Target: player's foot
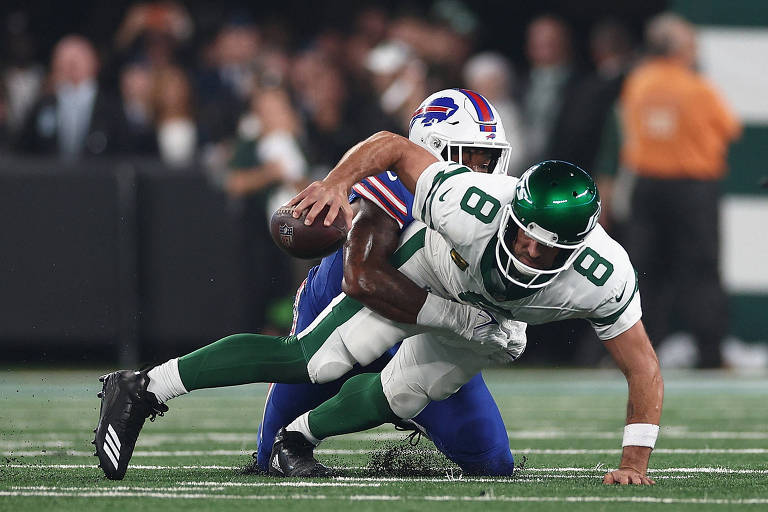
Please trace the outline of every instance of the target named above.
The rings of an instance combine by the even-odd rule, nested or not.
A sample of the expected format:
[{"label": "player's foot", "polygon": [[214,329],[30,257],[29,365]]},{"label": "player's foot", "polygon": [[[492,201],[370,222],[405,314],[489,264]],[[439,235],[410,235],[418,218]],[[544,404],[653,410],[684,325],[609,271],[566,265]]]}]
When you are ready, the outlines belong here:
[{"label": "player's foot", "polygon": [[103,390],[98,395],[101,400],[100,416],[93,443],[96,449],[95,455],[100,459],[100,467],[108,479],[119,480],[124,477],[140,431],[147,417],[153,422],[157,414],[162,415],[169,410],[167,406],[158,402],[154,394],[146,390],[149,380],[146,371],[123,370],[104,375],[99,380],[103,382]]},{"label": "player's foot", "polygon": [[286,430],[281,427],[275,438],[270,457],[269,475],[285,477],[329,477],[333,475],[332,470],[315,459],[313,455],[314,445],[307,440],[300,432]]}]

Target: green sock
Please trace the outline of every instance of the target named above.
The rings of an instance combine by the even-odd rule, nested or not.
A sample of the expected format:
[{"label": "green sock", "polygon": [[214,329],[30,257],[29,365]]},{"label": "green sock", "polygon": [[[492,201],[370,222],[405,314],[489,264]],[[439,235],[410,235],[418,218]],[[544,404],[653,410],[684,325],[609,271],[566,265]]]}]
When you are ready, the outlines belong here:
[{"label": "green sock", "polygon": [[338,394],[328,400],[310,412],[309,417],[309,427],[312,434],[319,439],[341,434],[362,431],[388,422],[392,422],[399,419],[391,409],[384,394],[379,373],[374,374],[361,374],[353,377],[344,383]]},{"label": "green sock", "polygon": [[184,387],[189,391],[197,389],[237,385],[251,383],[264,382],[302,383],[310,382],[307,370],[308,359],[300,343],[295,336],[282,337],[251,334],[237,334],[226,337],[178,359],[178,370]]}]

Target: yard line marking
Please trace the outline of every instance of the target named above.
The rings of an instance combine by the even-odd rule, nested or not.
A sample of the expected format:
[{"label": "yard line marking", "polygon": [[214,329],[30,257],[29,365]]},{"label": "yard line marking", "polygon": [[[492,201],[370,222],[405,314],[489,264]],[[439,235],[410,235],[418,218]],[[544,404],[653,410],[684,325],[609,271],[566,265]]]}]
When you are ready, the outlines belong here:
[{"label": "yard line marking", "polygon": [[[188,457],[211,456],[241,456],[250,455],[253,450],[136,450],[132,457]],[[768,454],[768,448],[658,448],[653,450],[655,455],[695,454],[728,454],[732,455],[747,454]],[[614,455],[623,453],[621,449],[554,449],[520,448],[512,450],[513,454],[528,455]],[[58,456],[91,457],[92,452],[67,449],[69,450],[11,450],[2,452],[3,456],[9,457],[18,456],[32,457],[37,456]],[[372,453],[370,449],[317,449],[314,453],[320,455],[364,455]],[[425,451],[440,453],[436,449],[430,448]]]},{"label": "yard line marking", "polygon": [[[768,469],[738,469],[723,467],[675,467],[667,468],[648,469],[648,473],[704,473],[727,474],[768,474]],[[192,470],[241,470],[242,466],[202,465],[182,465],[178,466],[162,465],[130,465],[129,468],[133,470],[179,470],[183,469]],[[532,473],[561,473],[586,472],[603,473],[616,468],[574,467],[565,467],[561,468],[553,467],[527,467],[519,474]],[[0,467],[16,469],[97,469],[96,464],[2,464]],[[456,477],[447,479],[456,481],[495,482],[512,481],[508,479],[498,479],[478,477]],[[335,479],[344,479],[368,481],[400,481],[394,477],[335,477]],[[429,479],[423,481],[444,481],[444,479]],[[418,478],[409,478],[408,481],[418,481]],[[354,468],[345,467],[341,469],[354,469]],[[361,467],[356,469],[366,469]]]},{"label": "yard line marking", "polygon": [[502,495],[470,496],[420,496],[374,495],[331,496],[319,495],[244,495],[153,492],[94,491],[86,492],[40,491],[0,491],[0,496],[27,497],[76,497],[81,498],[104,497],[149,497],[165,499],[201,499],[269,501],[286,500],[306,500],[375,501],[428,501],[451,502],[542,502],[572,503],[576,502],[597,503],[643,503],[668,504],[749,505],[768,505],[768,498],[727,499],[707,498],[665,498],[634,496],[623,497],[619,496],[509,496]]},{"label": "yard line marking", "polygon": [[[190,486],[168,487],[156,486],[152,487],[130,486],[117,486],[105,488],[102,490],[111,492],[116,491],[124,491],[147,492],[158,491],[181,492],[189,492],[193,491],[204,492],[208,492],[216,490],[223,491],[224,487],[220,485],[216,487],[210,486],[200,486],[196,487]],[[18,491],[49,491],[72,492],[96,492],[100,490],[94,487],[74,486],[11,486],[9,490]]]},{"label": "yard line marking", "polygon": [[[142,434],[140,444],[145,447],[160,446],[166,444],[191,444],[204,442],[221,444],[236,443],[243,445],[257,444],[258,438],[256,433],[206,432],[190,434],[158,434],[146,433]],[[585,431],[577,432],[554,429],[548,430],[507,430],[507,437],[512,440],[569,439],[621,439],[621,432],[611,431]],[[713,439],[764,440],[768,439],[768,432],[747,432],[729,431],[704,432],[688,431],[685,427],[667,426],[661,428],[660,437],[667,439]],[[16,441],[0,441],[0,448],[9,449],[39,447],[63,448],[74,445],[72,438],[79,438],[79,435],[70,432],[39,435],[32,435]],[[359,441],[371,441],[404,440],[407,436],[400,432],[382,432],[346,434],[345,439]]]},{"label": "yard line marking", "polygon": [[[206,465],[183,465],[179,466],[163,465],[129,465],[129,469],[154,470],[177,470],[181,469],[204,470],[237,470],[242,469],[242,466]],[[49,469],[72,469],[97,468],[97,464],[36,464],[6,464],[0,465],[0,467],[13,468],[19,469],[22,468],[28,469],[32,468]]]},{"label": "yard line marking", "polygon": [[180,486],[187,486],[214,487],[218,486],[229,487],[380,487],[382,482],[361,482],[357,483],[351,482],[320,482],[312,481],[293,480],[289,481],[265,482],[214,482],[210,481],[200,482],[176,482]]},{"label": "yard line marking", "polygon": [[38,441],[21,440],[13,441],[1,440],[0,443],[0,448],[8,450],[30,448],[35,447],[54,448],[63,449],[73,445],[73,441],[69,440]]}]

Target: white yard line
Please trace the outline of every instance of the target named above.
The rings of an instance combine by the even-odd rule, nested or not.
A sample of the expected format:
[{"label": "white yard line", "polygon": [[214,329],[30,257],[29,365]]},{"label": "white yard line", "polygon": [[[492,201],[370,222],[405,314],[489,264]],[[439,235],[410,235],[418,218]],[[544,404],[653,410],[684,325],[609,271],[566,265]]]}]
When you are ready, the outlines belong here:
[{"label": "white yard line", "polygon": [[[133,457],[190,457],[213,456],[241,456],[250,455],[253,450],[225,450],[138,450],[134,452]],[[731,455],[768,454],[768,448],[658,448],[654,450],[654,455],[701,454],[727,454]],[[614,455],[622,453],[621,449],[555,449],[521,448],[512,450],[513,454],[520,455]],[[63,456],[82,457],[90,457],[94,455],[91,451],[49,449],[45,450],[11,450],[0,452],[0,455],[7,457]],[[364,455],[372,453],[370,449],[317,449],[314,453],[318,455]],[[436,449],[431,448],[427,450],[438,453]]]},{"label": "white yard line", "polygon": [[414,496],[388,495],[366,495],[334,496],[298,494],[294,495],[238,495],[224,494],[157,492],[158,488],[150,488],[144,492],[112,490],[101,491],[97,490],[85,491],[46,490],[36,491],[20,490],[0,491],[0,496],[25,497],[68,497],[81,498],[104,497],[149,497],[165,499],[196,499],[269,501],[288,500],[307,500],[322,501],[327,500],[350,501],[403,501],[472,502],[506,502],[601,503],[643,503],[666,504],[749,505],[768,505],[768,498],[734,499],[699,498],[671,498],[624,496],[508,496],[502,495],[496,496],[491,494],[483,496]]},{"label": "white yard line", "polygon": [[[213,432],[165,434],[147,432],[141,435],[140,445],[147,447],[168,444],[187,444],[204,442],[211,443],[245,443],[255,445],[258,440],[257,433],[237,433]],[[660,438],[665,439],[684,439],[688,440],[711,439],[764,440],[768,439],[768,432],[762,431],[689,431],[686,427],[676,426],[666,426],[661,429]],[[556,429],[542,430],[507,430],[508,438],[513,440],[528,439],[534,440],[543,439],[620,439],[621,431],[573,431]],[[74,437],[79,440],[82,436],[77,433],[59,433],[25,435],[23,439],[0,441],[0,448],[10,449],[37,446],[51,447],[60,446],[72,446]],[[343,436],[346,440],[367,441],[401,440],[406,437],[406,433],[382,431],[350,434]]]},{"label": "white yard line", "polygon": [[[724,467],[673,467],[667,468],[648,469],[648,473],[653,475],[661,473],[680,473],[687,474],[691,473],[734,474],[768,474],[768,469],[739,469]],[[368,481],[372,482],[407,481],[442,482],[448,480],[478,482],[509,482],[515,479],[510,479],[481,477],[431,478],[426,479],[422,478],[371,477],[336,477],[335,480],[346,481]],[[613,468],[607,467],[527,467],[520,474],[521,476],[530,473],[558,474],[567,473],[604,473]],[[177,466],[163,465],[130,465],[130,470],[240,470],[242,466],[200,465],[181,465]],[[4,464],[0,467],[15,469],[96,469],[96,464]]]}]

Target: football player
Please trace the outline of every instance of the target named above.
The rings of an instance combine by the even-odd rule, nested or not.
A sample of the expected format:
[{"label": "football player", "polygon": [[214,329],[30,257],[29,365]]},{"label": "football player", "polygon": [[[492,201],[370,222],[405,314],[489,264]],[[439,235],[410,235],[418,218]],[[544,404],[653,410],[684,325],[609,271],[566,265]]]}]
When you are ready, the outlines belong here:
[{"label": "football player", "polygon": [[[392,172],[384,172],[354,185],[349,199],[356,215],[344,251],[340,249],[311,270],[296,294],[292,334],[303,331],[342,290],[349,296],[376,310],[388,307],[381,297],[402,301],[413,300],[399,285],[405,278],[387,261],[398,245],[401,232],[413,221],[411,210],[413,196]],[[496,405],[479,372],[448,399],[430,404],[406,425],[426,434],[446,457],[459,465],[465,474],[511,475],[515,469],[506,430]],[[452,89],[437,92],[426,98],[414,113],[410,124],[409,139],[431,151],[442,160],[461,162],[476,173],[504,173],[510,153],[502,124],[494,107],[480,95],[470,90]],[[272,445],[278,431],[302,413],[315,407],[338,392],[344,381],[340,379],[326,384],[272,384],[269,389],[258,437],[257,466],[268,473]],[[396,351],[397,345],[368,366],[355,368],[348,375],[380,371]],[[425,144],[436,137],[442,141],[439,149]],[[398,319],[396,311],[389,311],[389,318]],[[482,105],[485,110],[480,110],[474,105]]]},{"label": "football player", "polygon": [[[390,171],[365,179],[353,187],[350,200],[356,215],[345,249],[323,259],[320,265],[312,269],[297,293],[292,334],[303,331],[342,290],[342,275],[346,294],[375,309],[384,309],[388,317],[395,320],[413,321],[388,305],[413,302],[411,290],[415,285],[393,268],[388,259],[397,247],[400,234],[412,221],[411,208],[413,196]],[[499,412],[479,372],[448,400],[432,404],[410,422],[410,427],[425,433],[446,456],[458,464],[466,474],[511,475],[514,469],[514,460],[510,451],[507,433]],[[450,159],[461,162],[476,172],[502,172],[506,169],[509,149],[498,113],[481,95],[469,90],[451,89],[436,93],[427,98],[414,113],[409,133],[411,139],[445,161]],[[269,467],[271,448],[278,429],[335,394],[343,380],[321,384],[273,384],[269,389],[264,417],[260,426],[257,462],[261,469],[279,474],[286,473]],[[122,478],[135,442],[136,425],[122,427],[128,417],[137,418],[166,411],[162,400],[144,407],[137,399],[134,408],[143,410],[142,414],[120,412],[111,422],[102,421],[119,408],[103,406],[95,443],[102,467],[109,478]],[[105,379],[104,402],[108,404],[124,389],[131,389],[127,396],[136,397],[148,385],[148,395],[164,385],[169,368],[178,363],[174,360],[145,373],[123,375],[118,387],[118,377]],[[377,360],[348,374],[380,371],[395,351],[395,346]],[[287,472],[298,475],[303,471],[316,472],[318,465]],[[524,340],[524,327],[518,329],[517,335]],[[464,308],[467,313],[475,308]],[[490,317],[479,317],[483,322]]]},{"label": "football player", "polygon": [[[653,484],[647,476],[649,458],[657,438],[663,398],[663,384],[658,361],[643,326],[636,275],[624,249],[599,226],[600,203],[597,188],[588,173],[568,162],[546,161],[529,168],[520,178],[474,174],[462,165],[437,161],[433,155],[398,135],[382,132],[357,145],[323,181],[313,183],[292,201],[297,214],[309,208],[305,222],[311,224],[325,204],[332,206],[324,222],[331,223],[339,211],[349,218],[349,205],[340,200],[342,193],[362,178],[382,168],[392,169],[414,195],[414,222],[404,233],[396,255],[400,271],[422,287],[416,324],[444,325],[444,316],[452,313],[444,298],[480,305],[495,313],[502,325],[510,317],[534,324],[569,318],[587,318],[627,379],[629,392],[620,468],[604,474],[604,483]],[[335,397],[293,421],[286,430],[298,432],[313,446],[325,437],[366,429],[396,418],[412,418],[432,400],[444,400],[495,356],[479,350],[476,343],[463,344],[458,336],[440,340],[433,336],[406,339],[381,374],[363,374],[350,378]],[[323,369],[367,358],[376,342],[385,346],[398,328],[381,319],[367,316],[365,326],[357,326],[358,305],[342,295],[300,337],[310,343],[316,333],[327,340],[310,362],[310,369],[322,374]],[[317,464],[309,451],[293,450],[299,444],[278,438],[271,453],[275,464]],[[515,351],[509,345],[500,352]]]}]

